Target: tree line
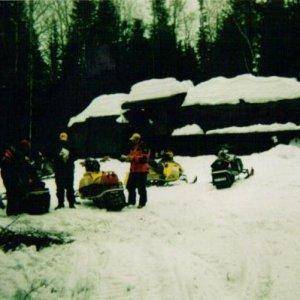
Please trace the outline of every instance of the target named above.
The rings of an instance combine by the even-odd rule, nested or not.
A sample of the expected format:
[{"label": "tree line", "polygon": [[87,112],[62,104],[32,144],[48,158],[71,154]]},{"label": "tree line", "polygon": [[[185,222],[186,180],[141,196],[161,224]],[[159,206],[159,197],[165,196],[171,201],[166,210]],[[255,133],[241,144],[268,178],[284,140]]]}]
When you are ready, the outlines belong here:
[{"label": "tree line", "polygon": [[[166,8],[166,0],[151,0],[151,24],[145,24],[142,20],[122,18],[116,1],[111,0],[89,1],[74,0],[71,13],[66,12],[66,1],[56,1],[58,15],[47,22],[48,36],[42,48],[36,24],[46,11],[37,0],[27,1],[0,1],[0,57],[1,127],[2,145],[27,136],[43,145],[53,140],[58,131],[65,127],[69,118],[84,109],[94,97],[105,93],[128,92],[131,85],[139,81],[152,78],[175,77],[179,80],[191,79],[195,84],[216,76],[226,76],[230,77],[245,73],[267,76],[274,75],[299,78],[299,64],[300,0],[289,1],[279,0],[259,2],[252,0],[229,0],[230,10],[218,19],[213,35],[207,21],[209,17],[204,0],[199,0],[200,24],[196,46],[185,40],[178,40],[177,35],[178,21],[177,14],[185,0],[171,0],[171,7]],[[46,60],[44,51],[48,51]],[[61,35],[64,28],[65,36]]]}]

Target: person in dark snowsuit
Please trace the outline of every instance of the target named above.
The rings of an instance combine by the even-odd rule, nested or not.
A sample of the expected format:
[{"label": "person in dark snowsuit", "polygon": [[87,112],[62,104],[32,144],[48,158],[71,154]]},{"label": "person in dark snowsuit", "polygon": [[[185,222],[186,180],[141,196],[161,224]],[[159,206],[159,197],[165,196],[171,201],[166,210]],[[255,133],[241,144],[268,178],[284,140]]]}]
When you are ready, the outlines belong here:
[{"label": "person in dark snowsuit", "polygon": [[136,189],[137,189],[140,197],[139,200],[139,204],[138,208],[141,208],[145,206],[147,202],[147,189],[146,191],[147,176],[149,169],[149,164],[150,151],[145,145],[141,138],[140,134],[135,133],[131,136],[130,141],[134,144],[128,156],[123,156],[123,159],[130,162],[130,171],[127,184],[127,189],[129,194],[128,197],[128,205],[135,205],[136,201]]},{"label": "person in dark snowsuit", "polygon": [[63,208],[64,206],[65,190],[70,209],[71,208],[75,208],[75,200],[73,184],[74,178],[74,154],[72,149],[70,145],[67,133],[62,132],[59,137],[59,142],[57,148],[55,152],[54,164],[55,178],[57,189],[57,193],[58,205],[55,209]]},{"label": "person in dark snowsuit", "polygon": [[1,160],[1,174],[3,181],[3,183],[6,189],[7,203],[6,211],[7,215],[16,215],[25,212],[25,202],[27,194],[29,191],[29,187],[35,176],[33,169],[30,163],[30,151],[31,147],[30,142],[26,140],[22,140],[18,146],[18,147],[11,146],[5,150]]}]

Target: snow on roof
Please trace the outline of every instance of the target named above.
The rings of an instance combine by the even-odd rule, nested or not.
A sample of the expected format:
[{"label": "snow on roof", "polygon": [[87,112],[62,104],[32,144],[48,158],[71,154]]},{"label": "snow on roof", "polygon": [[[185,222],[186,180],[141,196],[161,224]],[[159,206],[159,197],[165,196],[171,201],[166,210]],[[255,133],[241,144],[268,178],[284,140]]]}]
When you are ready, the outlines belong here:
[{"label": "snow on roof", "polygon": [[107,116],[120,115],[124,112],[121,107],[122,104],[128,100],[128,94],[111,94],[109,95],[102,95],[94,99],[89,105],[86,109],[76,116],[71,118],[68,124],[69,128],[75,123],[84,122],[87,118],[94,117]]},{"label": "snow on roof", "polygon": [[233,104],[239,103],[239,99],[242,99],[250,103],[262,103],[287,99],[295,99],[300,98],[300,82],[293,78],[287,78],[274,76],[268,77],[257,77],[250,74],[243,74],[245,75],[240,75],[233,78],[217,77],[201,83],[194,87],[189,89],[186,97],[183,106],[188,106],[197,104],[204,105]]},{"label": "snow on roof", "polygon": [[173,131],[172,136],[176,136],[191,135],[199,135],[204,133],[200,126],[196,124],[191,124],[193,125],[187,125],[181,128],[178,128]]},{"label": "snow on roof", "polygon": [[116,120],[117,123],[124,124],[129,123],[129,122],[123,114],[121,114]]},{"label": "snow on roof", "polygon": [[269,125],[262,124],[258,124],[249,126],[241,127],[229,127],[220,129],[210,130],[206,132],[207,135],[216,134],[224,134],[239,133],[260,132],[266,132],[285,131],[296,130],[300,130],[300,126],[290,122],[283,124],[278,123],[274,123]]},{"label": "snow on roof", "polygon": [[162,79],[153,79],[140,82],[132,86],[130,92],[128,101],[132,102],[142,100],[153,99],[167,97],[178,94],[182,93],[186,93],[188,90],[194,86],[192,81],[188,80],[184,81],[178,81],[174,78],[166,78]]},{"label": "snow on roof", "polygon": [[94,117],[99,117],[117,115],[121,115],[124,111],[121,107],[123,103],[128,102],[135,102],[133,101],[152,99],[167,97],[181,93],[186,93],[189,88],[193,87],[192,81],[188,80],[182,82],[178,81],[174,78],[166,78],[162,79],[153,79],[140,82],[132,86],[131,89],[130,94],[116,94],[102,95],[94,99],[86,109],[76,116],[71,118],[68,124],[69,127],[75,123],[84,122],[87,118]]}]

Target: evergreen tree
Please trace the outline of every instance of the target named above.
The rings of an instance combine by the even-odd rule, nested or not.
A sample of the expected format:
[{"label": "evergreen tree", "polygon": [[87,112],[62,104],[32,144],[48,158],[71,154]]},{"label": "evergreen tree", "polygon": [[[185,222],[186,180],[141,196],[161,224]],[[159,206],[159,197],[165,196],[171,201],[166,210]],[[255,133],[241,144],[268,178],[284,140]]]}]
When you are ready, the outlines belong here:
[{"label": "evergreen tree", "polygon": [[[178,58],[178,72],[177,79],[180,80],[191,80],[194,82],[199,82],[199,62],[197,58],[197,55],[195,50],[192,46],[188,45],[181,45],[180,50],[180,52]],[[203,80],[203,78],[200,78],[201,79]]]},{"label": "evergreen tree", "polygon": [[153,20],[151,26],[151,32],[150,37],[151,41],[152,61],[152,77],[161,77],[176,76],[178,71],[177,62],[178,46],[177,48],[176,35],[173,26],[169,25],[169,18],[167,10],[165,4],[165,0],[152,0],[152,14]]},{"label": "evergreen tree", "polygon": [[37,36],[34,29],[32,16],[29,9],[23,1],[9,2],[0,2],[1,22],[1,29],[2,43],[0,52],[1,60],[0,82],[2,87],[1,92],[1,102],[7,113],[6,115],[9,121],[2,119],[7,125],[1,126],[4,138],[14,137],[16,140],[22,138],[31,136],[33,132],[38,128],[34,113],[35,105],[40,102],[41,92],[45,86],[47,79],[45,65],[43,61],[39,50]]},{"label": "evergreen tree", "polygon": [[202,20],[201,20],[200,24],[197,47],[198,52],[199,56],[199,70],[197,78],[197,81],[203,81],[208,79],[214,75],[213,73],[212,58],[213,50],[212,52],[213,46],[213,45],[208,39],[206,31],[205,19],[205,15],[202,9],[201,11],[201,16]]},{"label": "evergreen tree", "polygon": [[91,55],[91,49],[94,49],[94,29],[96,9],[94,1],[85,1],[75,0],[72,13],[72,24],[67,37],[67,43],[63,52],[62,71],[62,78],[58,96],[56,91],[54,89],[52,97],[54,105],[56,108],[56,114],[61,122],[66,121],[80,109],[84,106],[84,105],[91,97],[91,93],[86,84],[85,78],[90,66],[89,58]]},{"label": "evergreen tree", "polygon": [[257,25],[256,15],[256,6],[255,1],[249,0],[241,1],[235,0],[231,2],[231,11],[227,16],[223,22],[223,26],[217,31],[217,38],[213,46],[212,60],[213,76],[221,75],[230,77],[245,73],[251,73],[256,71],[255,64],[256,47],[257,43],[257,37],[254,33]]},{"label": "evergreen tree", "polygon": [[67,38],[67,44],[65,48],[63,62],[63,68],[64,78],[73,77],[82,78],[87,68],[87,56],[87,49],[92,48],[93,46],[94,30],[96,7],[94,2],[90,0],[88,1],[84,1],[76,0],[74,3],[74,7],[72,13],[72,19],[73,21],[72,26],[69,31],[69,35]]},{"label": "evergreen tree", "polygon": [[114,3],[110,0],[103,0],[99,2],[96,19],[95,26],[95,30],[97,42],[97,46],[105,45],[111,45],[115,44],[119,41],[120,37],[120,18],[119,13]]},{"label": "evergreen tree", "polygon": [[293,2],[286,6],[284,0],[280,0],[276,1],[269,1],[260,5],[260,12],[262,16],[259,29],[259,33],[261,37],[261,71],[263,75],[270,75],[293,76],[298,77],[300,64],[299,57],[299,53],[300,47],[299,43],[300,15],[300,2],[298,1]]},{"label": "evergreen tree", "polygon": [[127,79],[127,86],[130,86],[138,81],[142,81],[151,77],[150,71],[151,61],[151,57],[149,52],[150,44],[148,39],[144,35],[145,31],[144,26],[141,20],[136,19],[133,23],[132,28],[130,31],[127,42],[124,37],[127,47],[126,51],[123,51],[123,56],[125,53],[124,61],[126,68],[125,74],[124,74]]},{"label": "evergreen tree", "polygon": [[60,48],[59,39],[56,21],[53,18],[51,25],[51,30],[49,38],[48,46],[49,50],[49,60],[50,78],[51,84],[54,84],[58,82],[60,77],[60,67],[61,57],[60,53],[61,49]]}]

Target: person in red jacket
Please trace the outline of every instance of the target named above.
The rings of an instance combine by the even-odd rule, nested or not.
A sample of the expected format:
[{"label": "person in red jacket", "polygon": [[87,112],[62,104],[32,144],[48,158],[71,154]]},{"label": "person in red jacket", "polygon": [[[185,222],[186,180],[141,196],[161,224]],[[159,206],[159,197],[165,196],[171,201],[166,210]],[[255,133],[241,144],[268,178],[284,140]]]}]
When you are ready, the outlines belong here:
[{"label": "person in red jacket", "polygon": [[130,141],[134,144],[128,156],[123,156],[123,159],[130,162],[130,171],[127,183],[127,189],[129,194],[128,197],[128,205],[135,205],[136,201],[136,189],[137,189],[140,197],[139,200],[139,204],[138,208],[141,208],[145,206],[147,202],[147,189],[146,191],[147,175],[149,170],[149,166],[148,161],[149,163],[150,152],[145,145],[141,138],[141,134],[135,133],[130,137]]}]

